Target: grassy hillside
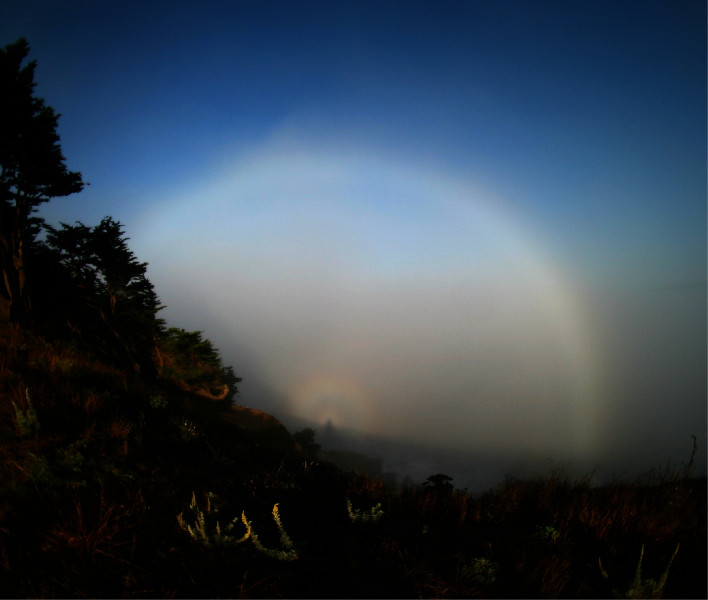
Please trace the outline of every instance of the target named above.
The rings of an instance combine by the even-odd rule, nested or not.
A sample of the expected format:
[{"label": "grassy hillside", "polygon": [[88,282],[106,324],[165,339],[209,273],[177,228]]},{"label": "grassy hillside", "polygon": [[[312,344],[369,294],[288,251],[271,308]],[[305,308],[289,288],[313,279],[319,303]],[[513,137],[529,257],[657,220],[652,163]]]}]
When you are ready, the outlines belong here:
[{"label": "grassy hillside", "polygon": [[476,498],[453,488],[445,477],[432,477],[423,485],[400,491],[388,489],[380,479],[344,473],[301,446],[273,419],[258,427],[230,415],[228,407],[186,391],[169,378],[148,378],[99,360],[73,342],[48,338],[9,324],[0,330],[0,445],[2,476],[0,494],[0,589],[5,597],[651,597],[706,597],[706,480],[692,480],[685,471],[661,472],[643,482],[594,487],[556,475],[524,481],[508,481]]}]

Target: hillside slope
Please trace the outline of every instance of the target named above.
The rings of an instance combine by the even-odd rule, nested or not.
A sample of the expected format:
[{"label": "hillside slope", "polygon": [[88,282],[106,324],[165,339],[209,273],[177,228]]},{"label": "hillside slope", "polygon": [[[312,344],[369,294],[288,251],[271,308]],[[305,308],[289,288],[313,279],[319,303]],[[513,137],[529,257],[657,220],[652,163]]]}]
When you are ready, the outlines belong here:
[{"label": "hillside slope", "polygon": [[393,492],[379,479],[345,473],[317,457],[316,445],[303,449],[275,417],[254,409],[227,406],[186,392],[168,378],[152,378],[98,360],[72,340],[48,338],[13,325],[0,328],[0,589],[4,597],[613,597],[706,597],[706,481],[691,479],[687,471],[660,471],[648,480],[592,488],[587,481],[572,482],[558,474],[526,481],[510,480],[477,498],[455,489],[444,474],[432,475],[424,485]]}]

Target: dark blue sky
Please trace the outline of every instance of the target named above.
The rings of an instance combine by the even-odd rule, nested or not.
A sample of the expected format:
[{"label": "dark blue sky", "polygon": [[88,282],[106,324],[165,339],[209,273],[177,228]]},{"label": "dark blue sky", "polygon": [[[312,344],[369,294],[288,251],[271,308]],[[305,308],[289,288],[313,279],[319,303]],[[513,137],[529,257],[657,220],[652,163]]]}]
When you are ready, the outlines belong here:
[{"label": "dark blue sky", "polygon": [[706,390],[706,3],[665,1],[258,2],[42,2],[27,0],[0,6],[0,44],[26,36],[37,61],[38,92],[61,114],[60,130],[67,161],[92,184],[82,194],[52,202],[43,212],[49,220],[96,222],[108,213],[125,224],[136,254],[150,263],[150,276],[176,324],[207,331],[244,379],[242,402],[275,412],[370,431],[492,449],[500,436],[516,440],[507,451],[592,460],[622,453],[634,467],[690,454],[690,432],[698,433],[705,457]]}]

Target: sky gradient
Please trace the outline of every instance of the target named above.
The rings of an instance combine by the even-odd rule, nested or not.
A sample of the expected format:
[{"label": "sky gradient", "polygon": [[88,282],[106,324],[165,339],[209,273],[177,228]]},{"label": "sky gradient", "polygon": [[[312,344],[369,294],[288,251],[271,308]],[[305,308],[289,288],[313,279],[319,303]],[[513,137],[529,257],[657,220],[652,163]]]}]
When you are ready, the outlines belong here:
[{"label": "sky gradient", "polygon": [[[37,93],[62,115],[59,129],[69,168],[81,171],[89,186],[80,194],[44,205],[47,221],[96,223],[107,214],[122,222],[163,303],[169,324],[205,331],[243,380],[239,402],[271,412],[288,425],[307,422],[446,449],[470,460],[453,466],[456,481],[475,485],[474,462],[488,456],[500,477],[526,460],[601,466],[606,472],[633,473],[691,456],[691,434],[698,436],[700,469],[706,467],[706,3],[670,1],[256,2],[42,2],[27,0],[0,6],[0,44],[27,36],[37,67]],[[413,455],[422,477],[453,465]],[[399,456],[384,466],[405,470],[406,457]]]}]

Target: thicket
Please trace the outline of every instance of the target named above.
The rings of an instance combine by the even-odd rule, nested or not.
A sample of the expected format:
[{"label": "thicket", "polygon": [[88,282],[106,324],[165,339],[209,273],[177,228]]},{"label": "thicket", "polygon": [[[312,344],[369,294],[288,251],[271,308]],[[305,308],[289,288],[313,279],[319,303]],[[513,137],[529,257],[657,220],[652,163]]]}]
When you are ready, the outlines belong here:
[{"label": "thicket", "polygon": [[[0,52],[0,76],[6,85],[1,120],[0,241],[0,458],[0,594],[5,597],[692,597],[706,597],[706,480],[691,478],[689,470],[660,470],[648,479],[597,486],[556,474],[523,481],[509,480],[477,497],[455,488],[449,476],[435,473],[424,484],[397,490],[363,474],[345,473],[321,459],[312,429],[286,435],[268,429],[249,431],[224,418],[235,400],[239,379],[203,334],[167,326],[158,316],[160,304],[143,264],[130,252],[122,225],[108,217],[94,227],[79,223],[48,228],[32,213],[42,201],[81,189],[80,174],[66,172],[55,132],[56,114],[31,95],[33,68],[21,66],[29,47],[20,41]],[[19,136],[16,124],[34,124],[33,136]],[[54,169],[30,170],[38,156]],[[22,118],[7,115],[25,106]],[[40,177],[31,186],[23,173]]]}]

